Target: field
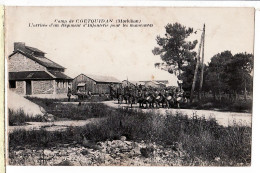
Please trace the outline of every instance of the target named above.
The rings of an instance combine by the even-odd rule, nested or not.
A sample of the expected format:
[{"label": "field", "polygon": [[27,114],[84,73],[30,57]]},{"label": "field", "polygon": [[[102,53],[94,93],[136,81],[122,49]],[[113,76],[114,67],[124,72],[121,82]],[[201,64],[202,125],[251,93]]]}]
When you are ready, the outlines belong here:
[{"label": "field", "polygon": [[[157,113],[153,110],[145,112],[140,110],[124,108],[113,108],[101,103],[90,103],[79,106],[76,104],[62,104],[53,100],[39,99],[32,100],[45,108],[47,112],[55,115],[55,121],[74,120],[87,120],[91,118],[99,119],[99,121],[79,127],[75,126],[70,126],[62,131],[48,131],[43,128],[36,130],[15,130],[9,134],[9,164],[12,165],[160,165],[165,166],[169,165],[176,166],[248,166],[251,164],[251,127],[245,126],[231,126],[225,127],[218,124],[215,119],[207,119],[193,115],[191,119],[190,116],[179,113],[172,114],[171,112],[163,115]],[[27,119],[23,121],[31,121]]]}]

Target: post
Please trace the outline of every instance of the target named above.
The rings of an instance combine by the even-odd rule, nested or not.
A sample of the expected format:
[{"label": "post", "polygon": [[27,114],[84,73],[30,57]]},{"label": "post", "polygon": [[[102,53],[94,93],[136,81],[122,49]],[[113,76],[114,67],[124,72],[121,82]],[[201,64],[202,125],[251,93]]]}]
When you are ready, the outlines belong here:
[{"label": "post", "polygon": [[190,98],[190,102],[192,102],[193,98],[194,91],[196,83],[197,78],[198,68],[200,61],[200,56],[202,41],[203,37],[203,33],[202,32],[201,39],[198,52],[197,60],[194,76],[192,86]]},{"label": "post", "polygon": [[201,98],[201,94],[202,90],[203,80],[204,66],[204,53],[205,39],[205,25],[204,23],[203,32],[203,37],[202,46],[203,44],[202,49],[202,60],[201,64],[202,66],[200,80],[199,97],[199,101]]}]

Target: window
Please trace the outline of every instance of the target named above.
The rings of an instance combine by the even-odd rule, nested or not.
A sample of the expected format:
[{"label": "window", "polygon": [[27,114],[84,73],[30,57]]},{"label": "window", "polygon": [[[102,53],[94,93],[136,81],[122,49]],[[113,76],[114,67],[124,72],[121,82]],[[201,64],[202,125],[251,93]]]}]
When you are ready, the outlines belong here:
[{"label": "window", "polygon": [[9,88],[16,88],[16,81],[9,81]]}]

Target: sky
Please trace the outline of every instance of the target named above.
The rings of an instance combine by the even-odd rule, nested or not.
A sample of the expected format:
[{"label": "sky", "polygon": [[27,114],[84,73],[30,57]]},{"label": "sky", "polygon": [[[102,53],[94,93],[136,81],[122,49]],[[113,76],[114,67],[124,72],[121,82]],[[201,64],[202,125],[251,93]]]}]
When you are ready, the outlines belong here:
[{"label": "sky", "polygon": [[[46,57],[63,66],[66,68],[65,74],[73,78],[82,73],[87,74],[104,75],[113,76],[122,81],[126,79],[135,81],[144,80],[169,80],[170,84],[176,85],[177,78],[172,74],[154,67],[155,62],[161,62],[160,57],[152,54],[152,49],[157,46],[155,39],[157,35],[165,36],[165,26],[169,23],[173,23],[177,22],[183,25],[195,29],[202,29],[204,22],[206,26],[205,47],[205,62],[208,63],[213,55],[229,49],[234,54],[242,52],[253,53],[254,33],[254,8],[213,8],[147,7],[42,7],[7,7],[6,12],[6,42],[6,55],[11,54],[13,50],[13,42],[25,42],[26,45],[37,48],[47,53]],[[153,27],[140,27],[94,28],[81,27],[79,28],[29,27],[29,23],[38,24],[51,24],[58,20],[64,20],[69,21],[70,19],[74,20],[81,19],[113,19],[113,21],[120,19],[129,19],[140,20],[144,24],[153,24]],[[190,36],[189,40],[200,39],[201,31]],[[198,51],[198,46],[193,50]]]}]

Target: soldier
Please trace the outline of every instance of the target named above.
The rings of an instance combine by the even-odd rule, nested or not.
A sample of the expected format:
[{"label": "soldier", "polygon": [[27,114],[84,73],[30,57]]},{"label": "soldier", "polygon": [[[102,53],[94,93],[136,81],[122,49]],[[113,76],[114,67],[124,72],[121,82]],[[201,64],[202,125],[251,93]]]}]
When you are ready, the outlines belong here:
[{"label": "soldier", "polygon": [[67,98],[68,96],[68,102],[70,102],[71,92],[71,90],[69,86],[68,89]]},{"label": "soldier", "polygon": [[176,99],[177,107],[180,108],[180,103],[182,99],[183,95],[183,91],[178,88],[177,87],[176,94]]}]

